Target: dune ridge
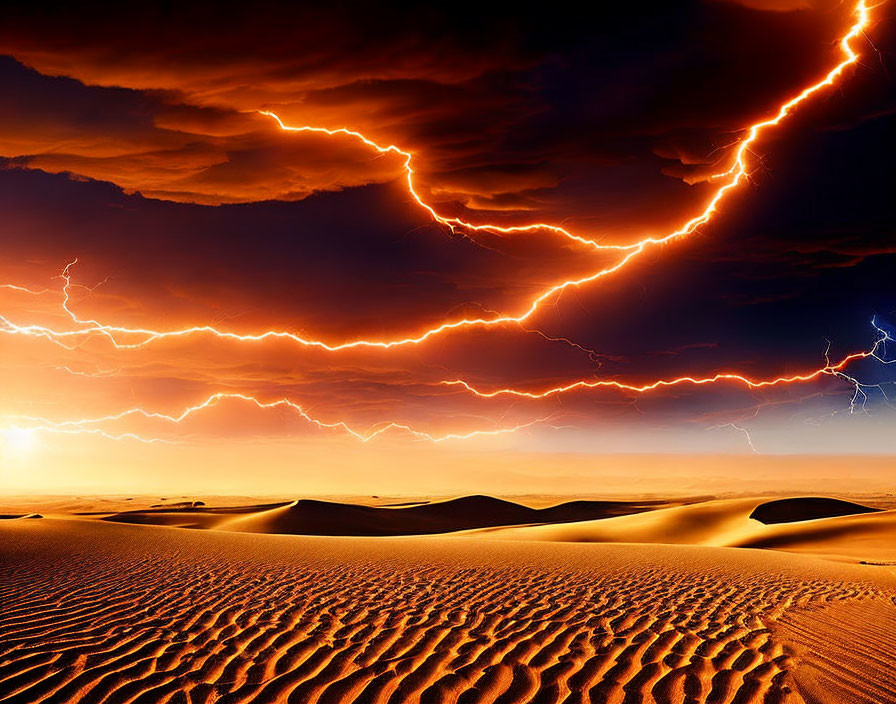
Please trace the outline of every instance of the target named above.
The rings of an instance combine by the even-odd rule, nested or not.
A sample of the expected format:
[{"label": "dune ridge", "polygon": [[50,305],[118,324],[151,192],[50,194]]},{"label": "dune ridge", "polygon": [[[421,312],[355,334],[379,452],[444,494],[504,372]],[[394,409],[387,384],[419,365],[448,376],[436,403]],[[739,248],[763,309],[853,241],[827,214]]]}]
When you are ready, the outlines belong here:
[{"label": "dune ridge", "polygon": [[722,547],[756,548],[808,553],[867,563],[880,562],[884,563],[896,560],[896,509],[880,510],[823,518],[764,524],[751,517],[762,501],[755,499],[723,499],[672,507],[664,507],[648,512],[599,520],[549,525],[504,527],[483,529],[469,533],[494,540],[601,543],[683,544]]},{"label": "dune ridge", "polygon": [[110,522],[254,533],[347,536],[401,536],[445,533],[465,538],[526,541],[673,544],[752,548],[811,553],[851,561],[885,565],[896,560],[896,509],[874,508],[853,502],[823,497],[753,498],[665,501],[567,501],[540,509],[492,497],[475,495],[446,500],[410,502],[378,506],[307,499],[288,502],[235,506],[205,507],[194,501],[159,507],[116,512],[82,514]]},{"label": "dune ridge", "polygon": [[664,501],[599,501],[577,500],[543,508],[535,508],[490,496],[473,495],[441,501],[408,503],[388,506],[375,506],[308,499],[282,503],[241,507],[209,508],[180,505],[121,512],[102,517],[107,521],[235,530],[247,532],[310,535],[373,536],[434,534],[492,526],[566,522],[599,519],[648,511],[671,503]]}]

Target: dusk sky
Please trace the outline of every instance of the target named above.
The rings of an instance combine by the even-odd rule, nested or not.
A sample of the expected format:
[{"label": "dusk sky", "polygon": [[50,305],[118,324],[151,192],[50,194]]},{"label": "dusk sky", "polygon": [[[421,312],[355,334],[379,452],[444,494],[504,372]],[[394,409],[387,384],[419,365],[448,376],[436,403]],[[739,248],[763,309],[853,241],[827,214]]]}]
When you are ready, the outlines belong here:
[{"label": "dusk sky", "polygon": [[[893,205],[896,111],[893,9],[849,2],[743,0],[667,3],[649,13],[636,4],[523,4],[512,16],[484,12],[479,4],[389,9],[341,4],[313,11],[253,2],[242,9],[164,10],[127,2],[108,15],[73,6],[68,15],[0,9],[0,387],[0,479],[9,490],[185,488],[209,491],[454,492],[474,486],[540,491],[595,488],[698,491],[729,478],[811,483],[819,478],[885,480],[896,456],[896,342],[896,216]],[[752,139],[749,130],[840,66],[839,72]],[[642,387],[685,377],[701,380],[642,390],[602,384]]]}]

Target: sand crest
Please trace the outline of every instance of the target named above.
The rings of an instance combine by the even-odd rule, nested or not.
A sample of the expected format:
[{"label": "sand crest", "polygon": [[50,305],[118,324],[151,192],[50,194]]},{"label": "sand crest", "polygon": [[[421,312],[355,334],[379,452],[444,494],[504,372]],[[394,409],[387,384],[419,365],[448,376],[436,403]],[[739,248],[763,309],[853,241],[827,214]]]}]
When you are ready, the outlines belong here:
[{"label": "sand crest", "polygon": [[664,501],[571,501],[540,509],[488,496],[474,495],[441,501],[379,506],[305,499],[275,504],[212,508],[195,506],[197,502],[187,502],[156,508],[118,512],[103,516],[104,521],[233,530],[246,532],[320,535],[378,536],[436,534],[483,527],[526,524],[558,523],[599,519],[648,511],[670,504]]}]

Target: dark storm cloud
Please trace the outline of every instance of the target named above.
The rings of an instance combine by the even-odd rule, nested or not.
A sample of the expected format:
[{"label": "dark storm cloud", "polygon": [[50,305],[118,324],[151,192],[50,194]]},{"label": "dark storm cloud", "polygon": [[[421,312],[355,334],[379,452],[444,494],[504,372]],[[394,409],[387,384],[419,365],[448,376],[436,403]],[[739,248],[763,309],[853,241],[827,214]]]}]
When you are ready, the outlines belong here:
[{"label": "dark storm cloud", "polygon": [[7,58],[0,58],[0,153],[21,165],[56,172],[68,172],[112,183],[147,196],[182,201],[209,203],[300,199],[316,191],[390,180],[400,173],[401,160],[385,158],[371,162],[367,149],[347,140],[336,142],[303,135],[288,139],[265,117],[223,109],[173,103],[171,94],[89,86],[72,79],[44,76]]},{"label": "dark storm cloud", "polygon": [[[795,129],[782,134],[763,158],[765,169],[756,175],[756,185],[741,192],[700,235],[635,263],[625,275],[581,291],[565,313],[562,331],[579,342],[610,356],[601,373],[642,374],[648,379],[687,372],[700,374],[718,368],[747,370],[763,377],[813,368],[821,360],[828,341],[832,342],[832,358],[868,347],[876,335],[870,320],[892,325],[896,319],[896,225],[892,205],[892,160],[896,153],[896,118],[891,115],[861,121],[850,130]],[[853,102],[857,110],[875,109],[877,98],[868,103]],[[658,348],[677,351],[666,359],[655,359]],[[844,88],[847,100],[859,96]]]},{"label": "dark storm cloud", "polygon": [[[831,62],[833,40],[845,22],[848,8],[770,13],[724,3],[668,5],[646,13],[642,7],[600,4],[587,9],[523,4],[507,15],[472,5],[437,8],[336,5],[324,10],[264,3],[251,6],[165,9],[154,6],[124,6],[99,18],[89,10],[68,15],[8,14],[0,30],[0,50],[44,74],[72,77],[88,85],[126,87],[138,92],[130,97],[93,90],[93,122],[76,109],[70,121],[64,104],[29,106],[27,85],[13,134],[0,135],[3,156],[30,157],[34,166],[107,180],[151,196],[208,203],[303,198],[311,192],[381,181],[395,170],[345,141],[280,136],[244,113],[268,106],[292,123],[356,128],[384,143],[394,142],[415,152],[415,164],[426,196],[450,212],[493,210],[506,220],[564,220],[592,232],[630,232],[675,224],[705,196],[705,188],[684,185],[700,182],[736,138],[738,130]],[[38,145],[30,142],[24,120],[53,121]],[[94,145],[92,154],[68,153],[77,141]],[[332,169],[320,165],[319,153],[333,154]],[[128,115],[120,103],[144,101]],[[130,133],[132,116],[144,129]]]},{"label": "dark storm cloud", "polygon": [[[273,107],[289,122],[355,129],[414,151],[422,195],[448,213],[511,222],[545,220],[619,238],[666,231],[698,213],[711,189],[704,179],[748,124],[829,68],[838,58],[835,40],[848,21],[846,5],[805,11],[800,2],[668,3],[655,12],[602,2],[583,12],[570,5],[521,5],[511,18],[466,7],[286,9],[257,4],[242,10],[165,10],[138,4],[99,19],[88,10],[49,16],[7,16],[0,29],[0,154],[8,158],[0,177],[6,272],[33,263],[48,277],[76,256],[78,283],[109,282],[77,301],[80,311],[123,323],[173,327],[207,321],[247,333],[274,327],[335,341],[409,334],[446,319],[497,310],[518,313],[545,285],[598,268],[602,262],[549,236],[466,239],[436,227],[405,191],[400,159],[379,156],[351,139],[285,134],[251,111]],[[134,374],[142,391],[196,388],[220,380],[274,393],[295,388],[323,402],[371,413],[406,404],[410,416],[480,409],[467,398],[429,385],[445,376],[525,386],[585,376],[649,379],[728,368],[767,376],[818,365],[826,337],[848,352],[868,343],[870,314],[893,312],[892,100],[886,79],[889,57],[873,54],[847,80],[757,147],[755,182],[726,204],[717,220],[686,242],[650,251],[619,275],[561,296],[530,322],[550,336],[569,338],[597,352],[593,359],[578,349],[513,328],[446,336],[419,350],[335,358],[286,347],[267,352],[168,348]],[[600,394],[567,404],[584,415],[639,413],[631,400]],[[661,397],[683,398],[688,413],[697,394],[675,391]],[[511,405],[500,399],[482,407],[499,415]]]}]

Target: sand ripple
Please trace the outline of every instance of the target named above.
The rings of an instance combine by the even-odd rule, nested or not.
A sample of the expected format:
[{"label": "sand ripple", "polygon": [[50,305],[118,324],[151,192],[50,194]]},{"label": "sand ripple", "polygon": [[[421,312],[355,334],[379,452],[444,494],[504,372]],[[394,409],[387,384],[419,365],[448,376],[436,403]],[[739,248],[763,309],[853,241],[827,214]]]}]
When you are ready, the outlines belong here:
[{"label": "sand ripple", "polygon": [[798,702],[827,686],[795,685],[810,681],[820,665],[802,656],[856,621],[883,644],[856,654],[832,677],[851,698],[818,701],[896,702],[896,690],[881,672],[894,663],[892,630],[879,623],[880,608],[893,608],[892,591],[859,577],[880,567],[850,567],[825,573],[812,558],[731,549],[603,545],[565,546],[492,544],[454,539],[336,539],[202,533],[167,528],[43,520],[0,531],[3,580],[0,584],[0,702],[214,702],[547,703]]}]

